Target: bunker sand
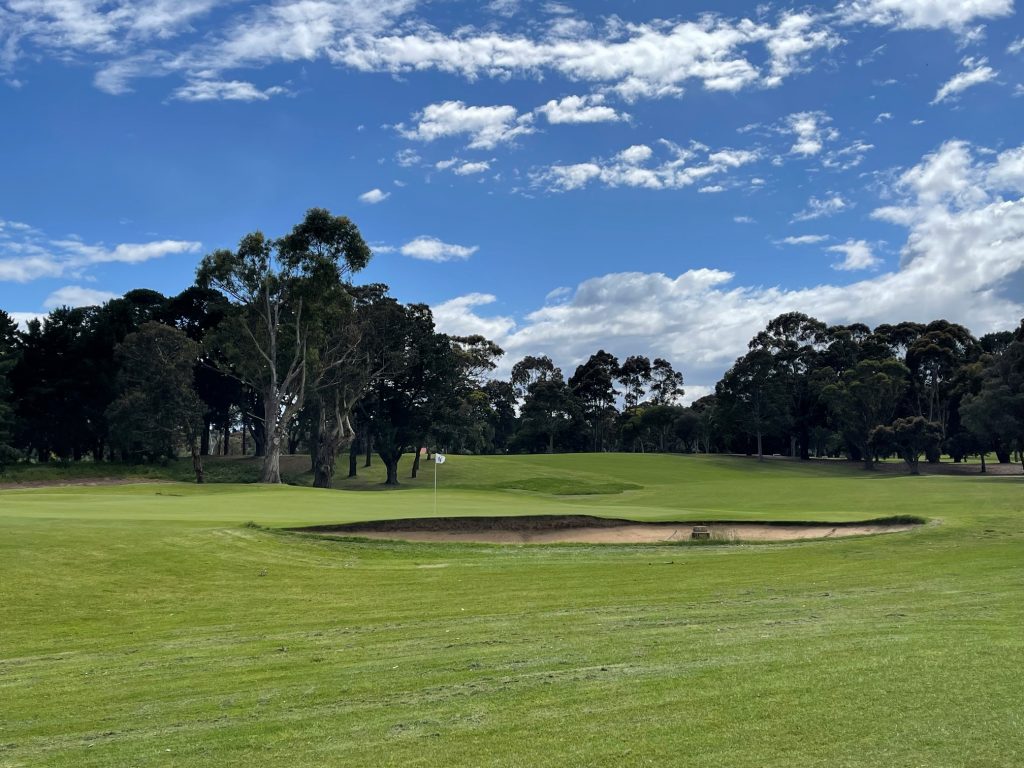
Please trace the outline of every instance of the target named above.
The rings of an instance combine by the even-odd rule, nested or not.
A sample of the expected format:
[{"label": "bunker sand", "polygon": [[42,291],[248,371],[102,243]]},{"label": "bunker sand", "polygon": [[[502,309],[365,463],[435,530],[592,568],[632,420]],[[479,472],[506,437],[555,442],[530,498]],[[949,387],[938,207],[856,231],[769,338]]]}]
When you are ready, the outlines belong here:
[{"label": "bunker sand", "polygon": [[417,542],[448,542],[514,544],[545,544],[568,543],[595,544],[649,544],[691,540],[694,525],[706,525],[713,540],[743,542],[772,542],[834,538],[906,531],[916,528],[916,524],[873,522],[846,524],[813,524],[661,522],[647,523],[576,515],[572,516],[548,516],[404,519],[300,529],[325,535]]}]

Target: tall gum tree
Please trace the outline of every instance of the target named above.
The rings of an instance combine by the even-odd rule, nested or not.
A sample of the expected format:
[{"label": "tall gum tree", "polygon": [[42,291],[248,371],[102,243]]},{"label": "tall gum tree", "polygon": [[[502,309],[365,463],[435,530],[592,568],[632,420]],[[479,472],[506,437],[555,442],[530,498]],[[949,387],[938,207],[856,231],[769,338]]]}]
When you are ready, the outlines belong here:
[{"label": "tall gum tree", "polygon": [[261,483],[280,483],[280,458],[289,423],[304,406],[310,383],[310,361],[322,336],[317,330],[326,297],[350,275],[366,267],[372,255],[356,226],[346,217],[332,215],[328,210],[313,208],[288,236],[274,240],[257,231],[243,237],[236,251],[219,250],[204,257],[196,274],[199,286],[219,289],[237,305],[240,311],[230,320],[239,339],[234,347],[238,377],[262,395],[266,446]]}]

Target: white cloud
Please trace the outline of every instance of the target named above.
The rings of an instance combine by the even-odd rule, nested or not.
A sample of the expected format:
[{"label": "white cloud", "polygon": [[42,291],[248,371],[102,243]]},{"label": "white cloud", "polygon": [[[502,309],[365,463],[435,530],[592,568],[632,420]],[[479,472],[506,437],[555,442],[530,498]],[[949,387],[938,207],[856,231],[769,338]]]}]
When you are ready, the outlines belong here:
[{"label": "white cloud", "polygon": [[70,285],[61,288],[50,294],[43,302],[43,306],[48,309],[52,309],[63,306],[78,307],[100,305],[118,296],[117,294],[75,285]]},{"label": "white cloud", "polygon": [[414,150],[406,148],[399,151],[395,154],[395,161],[399,166],[408,168],[418,165],[422,160],[421,156]]},{"label": "white cloud", "polygon": [[111,249],[98,245],[89,245],[77,239],[53,240],[53,244],[72,256],[72,261],[77,265],[117,262],[122,263],[139,263],[171,255],[185,253],[196,253],[201,247],[200,242],[188,241],[166,240],[144,243],[132,243],[120,244]]},{"label": "white cloud", "polygon": [[652,166],[647,164],[656,154],[649,145],[634,145],[609,158],[568,165],[555,165],[535,171],[531,176],[533,184],[555,191],[570,191],[583,188],[596,179],[608,187],[640,187],[654,190],[683,188],[754,162],[758,159],[758,154],[750,150],[724,149],[712,152],[706,146],[695,143],[686,148],[663,140],[658,143],[668,152],[669,157]]},{"label": "white cloud", "polygon": [[481,334],[490,339],[506,339],[516,326],[513,318],[500,316],[481,317],[474,312],[475,307],[487,306],[496,302],[497,298],[493,294],[472,293],[432,306],[432,314],[438,328],[451,335],[466,335]]},{"label": "white cloud", "polygon": [[573,124],[623,121],[629,118],[628,114],[618,112],[613,108],[604,104],[605,97],[602,93],[585,96],[569,96],[559,100],[551,100],[543,106],[538,108],[536,112],[544,115],[550,124]]},{"label": "white cloud", "polygon": [[1006,50],[1009,55],[1016,55],[1024,52],[1024,37],[1019,37],[1010,43]]},{"label": "white cloud", "polygon": [[[395,33],[371,37],[349,35],[328,53],[333,62],[364,71],[404,72],[431,68],[472,78],[483,76],[506,77],[518,74],[538,74],[548,70],[574,81],[604,84],[626,99],[649,98],[680,94],[687,81],[694,80],[711,91],[737,91],[760,83],[772,87],[804,66],[813,52],[834,47],[840,40],[820,19],[807,13],[788,13],[780,17],[776,25],[743,19],[734,22],[708,14],[693,22],[614,25],[607,37],[555,37],[539,40],[470,29],[450,36],[429,28],[409,33]],[[764,54],[755,58],[747,49],[760,46]]]},{"label": "white cloud", "polygon": [[[67,264],[48,254],[34,254],[11,258],[0,258],[0,282],[14,282],[23,283],[46,277],[59,277],[67,271]],[[4,245],[0,242],[0,248]]]},{"label": "white cloud", "polygon": [[893,114],[889,112],[883,112],[878,114],[874,121],[877,124],[889,120],[893,119]]},{"label": "white cloud", "polygon": [[455,175],[466,176],[479,174],[490,170],[490,161],[478,161],[470,162],[457,157],[454,157],[447,160],[436,162],[435,167],[439,170],[451,170]]},{"label": "white cloud", "polygon": [[1010,15],[1013,11],[1013,0],[851,0],[840,4],[838,11],[847,23],[865,22],[877,25],[894,26],[906,29],[931,29],[946,28],[962,32],[967,25],[978,19],[990,19]]},{"label": "white cloud", "polygon": [[487,161],[480,161],[476,162],[466,162],[454,168],[453,171],[455,174],[464,176],[469,175],[473,175],[485,172],[490,169],[490,163]]},{"label": "white cloud", "polygon": [[779,243],[790,245],[811,245],[820,243],[828,240],[830,237],[823,235],[803,235],[799,236],[789,236],[782,239]]},{"label": "white cloud", "polygon": [[51,278],[69,275],[78,277],[93,265],[113,262],[135,264],[170,255],[197,252],[202,244],[192,241],[166,240],[143,243],[123,243],[110,248],[100,244],[88,244],[77,238],[54,239],[27,224],[0,220],[0,280],[23,283],[42,278]]},{"label": "white cloud", "polygon": [[444,262],[456,260],[467,260],[479,250],[479,246],[465,246],[445,243],[434,237],[420,236],[402,246],[400,250],[401,254],[416,259],[434,262]]},{"label": "white cloud", "polygon": [[215,80],[195,80],[175,90],[172,95],[174,99],[193,102],[216,101],[267,101],[273,96],[287,93],[287,88],[275,86],[264,89],[260,89],[250,82],[234,80],[227,81]]},{"label": "white cloud", "polygon": [[999,74],[987,64],[987,59],[969,57],[962,60],[962,66],[966,68],[964,72],[958,73],[940,87],[931,103],[937,104],[957,96],[968,88],[993,80]]},{"label": "white cloud", "polygon": [[820,198],[813,196],[809,199],[807,206],[804,210],[794,215],[793,221],[807,221],[834,215],[850,208],[851,204],[838,194],[830,193],[828,197]]},{"label": "white cloud", "polygon": [[839,132],[827,125],[832,119],[826,114],[820,111],[795,113],[786,117],[787,131],[796,137],[790,153],[806,156],[816,155],[822,151],[825,142],[837,139]]},{"label": "white cloud", "polygon": [[415,123],[411,128],[399,123],[396,128],[404,138],[426,142],[431,142],[441,138],[465,135],[470,137],[469,149],[490,149],[499,144],[511,142],[520,136],[534,132],[532,115],[519,115],[516,108],[508,105],[496,106],[467,106],[463,101],[448,101],[429,105],[413,116]]},{"label": "white cloud", "polygon": [[844,257],[842,261],[833,265],[834,269],[842,271],[857,271],[875,267],[882,263],[880,259],[874,255],[871,245],[864,240],[851,240],[844,243],[831,246],[826,249],[828,252],[842,254]]},{"label": "white cloud", "polygon": [[[543,306],[520,319],[486,317],[480,310],[495,297],[463,297],[447,303],[438,323],[441,330],[457,329],[457,333],[485,332],[506,350],[505,368],[526,354],[549,354],[568,371],[600,347],[620,356],[641,353],[666,357],[682,368],[691,387],[711,387],[728,365],[745,351],[748,340],[772,318],[786,311],[803,311],[829,323],[923,321],[943,318],[966,325],[978,334],[1013,327],[1024,314],[1024,297],[1012,292],[1012,280],[1024,271],[1024,202],[1019,195],[1009,198],[1001,194],[1024,183],[1023,146],[1009,150],[987,162],[977,162],[963,142],[950,142],[903,174],[892,191],[897,203],[874,211],[874,216],[908,229],[900,266],[848,284],[821,284],[802,288],[744,285],[731,273],[713,269],[693,269],[678,275],[632,272],[609,274],[589,279],[576,286],[567,301]],[[962,193],[969,183],[979,187],[979,194]]]},{"label": "white cloud", "polygon": [[387,192],[384,192],[378,188],[374,188],[360,195],[358,199],[361,202],[372,205],[378,204],[389,198],[391,193]]},{"label": "white cloud", "polygon": [[733,217],[734,222],[738,224],[752,224],[757,223],[755,219],[749,216],[742,215],[738,215]]},{"label": "white cloud", "polygon": [[8,313],[17,325],[23,330],[27,330],[28,324],[34,320],[41,320],[46,317],[46,313],[40,312],[8,312]]}]

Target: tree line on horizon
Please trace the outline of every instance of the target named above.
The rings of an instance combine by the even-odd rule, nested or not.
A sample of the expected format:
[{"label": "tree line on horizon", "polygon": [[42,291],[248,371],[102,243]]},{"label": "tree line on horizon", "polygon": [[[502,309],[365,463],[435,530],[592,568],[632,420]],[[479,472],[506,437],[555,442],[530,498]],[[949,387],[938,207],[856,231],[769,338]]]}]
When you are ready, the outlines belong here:
[{"label": "tree line on horizon", "polygon": [[203,457],[233,450],[262,457],[262,482],[279,483],[281,454],[308,453],[315,486],[331,487],[339,457],[347,453],[350,477],[358,473],[359,457],[377,455],[387,470],[387,484],[399,484],[399,460],[412,453],[412,477],[418,472],[422,448],[476,454],[603,451],[783,454],[802,459],[843,456],[870,466],[879,457],[900,455],[916,473],[920,457],[936,462],[944,452],[957,461],[994,452],[1001,463],[1024,451],[1024,327],[975,338],[965,327],[948,322],[829,326],[801,313],[786,313],[771,321],[717,384],[715,392],[683,407],[684,377],[667,359],[634,355],[622,360],[600,349],[566,377],[548,356],[528,356],[513,365],[508,381],[492,377],[503,350],[483,336],[453,336],[437,332],[429,306],[397,302],[383,285],[352,282],[373,256],[353,222],[314,208],[289,234],[273,240],[258,232],[243,237],[236,250],[218,250],[201,260],[195,284],[173,298],[142,288],[95,307],[60,307],[21,331],[8,314],[0,310],[0,465],[14,461],[98,461],[155,462],[190,455],[198,483],[203,481]]}]

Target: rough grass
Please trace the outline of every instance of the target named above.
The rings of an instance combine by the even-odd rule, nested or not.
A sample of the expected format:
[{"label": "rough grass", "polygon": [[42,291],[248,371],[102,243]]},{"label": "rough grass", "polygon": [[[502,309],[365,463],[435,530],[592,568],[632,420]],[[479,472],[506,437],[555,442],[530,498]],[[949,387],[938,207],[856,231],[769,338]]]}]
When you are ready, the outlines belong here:
[{"label": "rough grass", "polygon": [[[0,766],[451,766],[685,765],[716,766],[1015,766],[1024,763],[1020,695],[1024,648],[1024,483],[1020,479],[872,476],[849,469],[696,457],[560,456],[452,459],[440,468],[439,515],[586,513],[638,519],[860,520],[920,514],[942,524],[885,536],[772,545],[695,547],[434,545],[326,540],[274,530],[281,527],[432,514],[432,466],[405,493],[356,493],[234,485],[156,484],[0,491]],[[550,479],[562,476],[565,488],[640,486],[615,492],[563,495]],[[527,490],[497,490],[519,480],[535,484]]]}]

